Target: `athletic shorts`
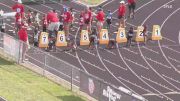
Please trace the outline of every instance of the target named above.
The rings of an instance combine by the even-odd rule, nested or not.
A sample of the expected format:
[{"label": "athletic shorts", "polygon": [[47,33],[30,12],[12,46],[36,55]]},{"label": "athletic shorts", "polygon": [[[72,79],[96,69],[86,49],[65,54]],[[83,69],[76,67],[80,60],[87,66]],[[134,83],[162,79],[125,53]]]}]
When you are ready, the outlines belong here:
[{"label": "athletic shorts", "polygon": [[106,21],[108,25],[109,24],[110,26],[111,22],[111,19],[107,19]]},{"label": "athletic shorts", "polygon": [[121,15],[120,15],[119,14],[118,19],[121,19],[125,17]]},{"label": "athletic shorts", "polygon": [[136,3],[133,3],[129,5],[129,9],[131,10],[132,8],[134,10],[136,6]]},{"label": "athletic shorts", "polygon": [[88,25],[90,22],[90,20],[85,20],[85,22],[84,23]]},{"label": "athletic shorts", "polygon": [[98,21],[97,24],[97,26],[102,27],[103,27],[103,22]]},{"label": "athletic shorts", "polygon": [[59,25],[59,22],[51,22],[48,27],[49,32],[50,31],[54,31],[54,30],[58,31],[60,23]]}]

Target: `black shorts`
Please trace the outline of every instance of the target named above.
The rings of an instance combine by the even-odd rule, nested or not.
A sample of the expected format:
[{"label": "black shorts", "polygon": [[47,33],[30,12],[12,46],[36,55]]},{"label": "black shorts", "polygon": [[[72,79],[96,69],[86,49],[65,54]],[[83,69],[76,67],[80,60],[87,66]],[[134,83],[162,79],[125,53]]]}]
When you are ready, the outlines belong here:
[{"label": "black shorts", "polygon": [[107,19],[106,21],[109,26],[111,23],[111,19]]},{"label": "black shorts", "polygon": [[120,15],[119,14],[118,19],[121,19],[125,17],[121,15]]},{"label": "black shorts", "polygon": [[83,23],[88,24],[90,23],[90,20],[84,20],[86,21]]},{"label": "black shorts", "polygon": [[136,6],[136,3],[133,3],[129,5],[129,10],[132,10],[130,9],[134,10]]}]

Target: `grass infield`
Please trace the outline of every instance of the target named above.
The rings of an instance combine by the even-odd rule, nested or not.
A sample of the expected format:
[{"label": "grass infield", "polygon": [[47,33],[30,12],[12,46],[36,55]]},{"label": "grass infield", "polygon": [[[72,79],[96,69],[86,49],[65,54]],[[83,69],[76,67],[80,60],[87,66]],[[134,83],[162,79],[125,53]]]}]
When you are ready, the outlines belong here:
[{"label": "grass infield", "polygon": [[62,87],[43,77],[21,66],[15,64],[11,62],[5,60],[0,57],[0,95],[9,101],[86,101],[85,98],[82,98],[77,96],[70,91]]}]

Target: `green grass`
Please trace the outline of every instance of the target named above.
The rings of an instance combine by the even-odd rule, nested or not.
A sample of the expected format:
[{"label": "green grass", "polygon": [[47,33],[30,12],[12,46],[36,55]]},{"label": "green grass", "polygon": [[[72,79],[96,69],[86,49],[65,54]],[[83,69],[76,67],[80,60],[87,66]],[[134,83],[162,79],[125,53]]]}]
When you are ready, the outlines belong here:
[{"label": "green grass", "polygon": [[95,5],[100,3],[105,0],[78,0],[89,5]]},{"label": "green grass", "polygon": [[43,77],[23,67],[17,65],[13,63],[0,58],[0,96],[1,96],[5,98],[9,101],[85,101],[83,97],[83,99],[77,96],[70,91],[62,87]]}]

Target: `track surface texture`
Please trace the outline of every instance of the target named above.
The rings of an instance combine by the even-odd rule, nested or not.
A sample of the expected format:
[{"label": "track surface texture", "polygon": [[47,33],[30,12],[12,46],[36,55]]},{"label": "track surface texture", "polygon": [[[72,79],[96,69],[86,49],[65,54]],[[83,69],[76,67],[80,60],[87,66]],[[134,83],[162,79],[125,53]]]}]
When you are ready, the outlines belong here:
[{"label": "track surface texture", "polygon": [[[142,45],[141,43],[134,43],[133,47],[127,48],[122,44],[117,45],[117,48],[109,50],[102,45],[98,45],[97,49],[90,50],[86,47],[79,46],[77,51],[73,52],[66,52],[62,51],[61,52],[62,48],[58,48],[56,52],[50,52],[50,54],[67,62],[87,72],[115,85],[116,87],[122,86],[134,92],[143,96],[149,101],[180,101],[180,34],[180,25],[179,21],[180,15],[180,0],[137,0],[137,4],[135,16],[135,19],[127,19],[126,24],[127,28],[134,26],[135,28],[140,25],[147,24],[149,32],[152,32],[152,26],[157,24],[161,26],[161,30],[163,38],[163,41],[148,41],[146,45]],[[58,3],[53,1],[49,1],[45,4],[34,4],[26,5],[26,12],[28,9],[37,10],[41,14],[45,14],[49,10],[53,8],[58,10],[58,14],[62,9],[64,5],[74,8],[76,13],[75,16],[76,18],[80,17],[78,15],[85,7],[77,4],[73,2],[68,2]],[[119,0],[109,0],[102,4],[104,11],[111,10],[113,13],[114,20],[110,32],[112,33],[116,31],[118,27],[115,23],[118,22],[117,17],[117,10],[119,6]],[[11,11],[10,7],[14,4],[14,0],[0,0],[0,8],[8,12]],[[78,31],[79,24],[75,23],[74,30],[76,31],[71,31],[71,34],[74,39],[79,40],[80,35]],[[7,25],[7,29],[12,29],[12,25],[11,23],[12,19],[9,19],[6,21]],[[41,53],[34,53],[37,57],[41,58]],[[54,62],[54,65],[58,66],[58,63]],[[77,18],[74,22],[78,22]],[[56,66],[55,69],[60,70]],[[79,44],[78,40],[76,44]],[[65,69],[62,70],[66,71]]]}]

